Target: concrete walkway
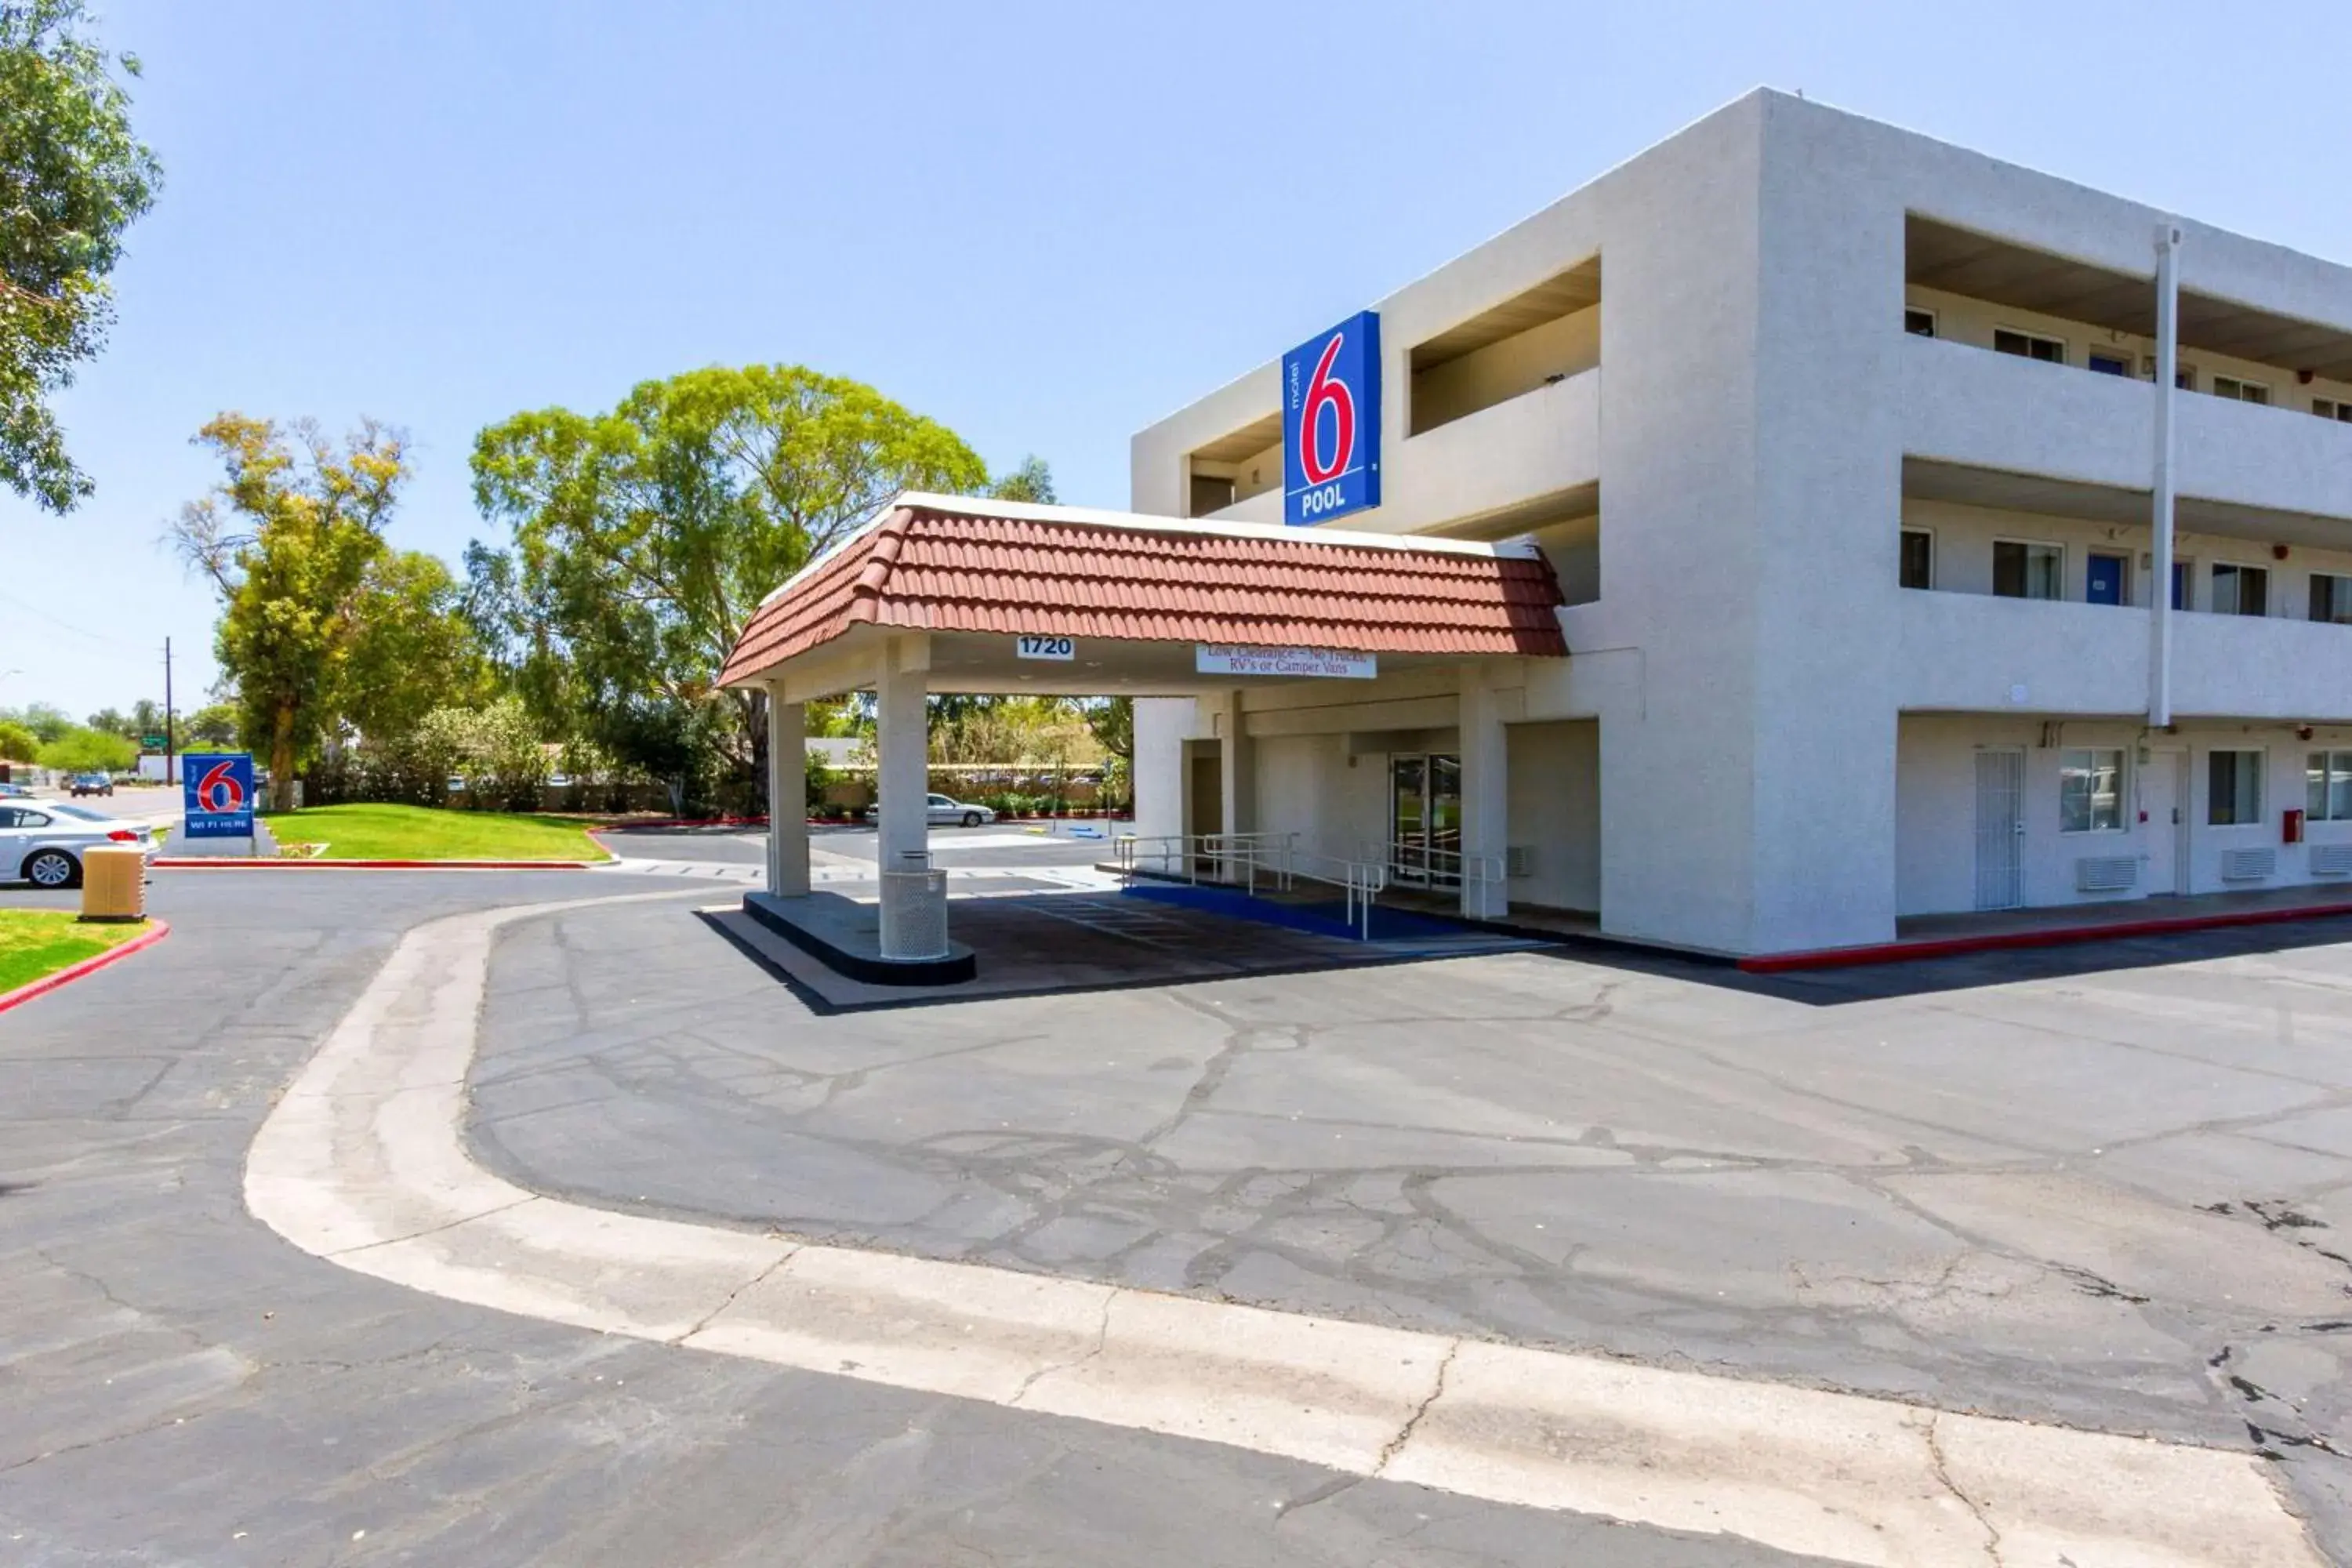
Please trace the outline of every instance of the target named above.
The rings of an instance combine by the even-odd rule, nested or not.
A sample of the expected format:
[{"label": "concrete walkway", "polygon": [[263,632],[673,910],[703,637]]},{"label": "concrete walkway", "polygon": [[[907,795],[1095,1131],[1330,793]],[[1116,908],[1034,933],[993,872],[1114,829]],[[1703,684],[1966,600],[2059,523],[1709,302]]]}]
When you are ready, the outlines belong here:
[{"label": "concrete walkway", "polygon": [[1338,1489],[1357,1477],[1412,1481],[1475,1498],[1732,1535],[1786,1551],[1861,1563],[2307,1564],[2321,1561],[2256,1460],[2242,1454],[1925,1409],[1898,1402],[1725,1378],[962,1264],[925,1260],[600,1209],[527,1191],[481,1169],[465,1145],[466,1085],[494,933],[502,924],[579,907],[581,900],[456,915],[411,930],[264,1124],[248,1156],[245,1196],[255,1214],[299,1247],[362,1273],[509,1312],[860,1380],[1229,1445],[1327,1467]]}]

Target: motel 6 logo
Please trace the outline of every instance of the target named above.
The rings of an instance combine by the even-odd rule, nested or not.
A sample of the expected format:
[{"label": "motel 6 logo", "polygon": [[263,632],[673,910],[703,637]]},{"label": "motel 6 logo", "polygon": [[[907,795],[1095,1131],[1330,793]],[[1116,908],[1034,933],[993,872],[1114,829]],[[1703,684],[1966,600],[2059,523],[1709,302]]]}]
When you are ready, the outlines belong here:
[{"label": "motel 6 logo", "polygon": [[237,759],[222,758],[203,773],[195,786],[196,800],[203,809],[214,812],[236,812],[243,806],[246,797],[245,785],[237,776]]},{"label": "motel 6 logo", "polygon": [[1291,525],[1316,523],[1380,505],[1381,363],[1378,313],[1365,310],[1308,341],[1284,357],[1285,521]]}]

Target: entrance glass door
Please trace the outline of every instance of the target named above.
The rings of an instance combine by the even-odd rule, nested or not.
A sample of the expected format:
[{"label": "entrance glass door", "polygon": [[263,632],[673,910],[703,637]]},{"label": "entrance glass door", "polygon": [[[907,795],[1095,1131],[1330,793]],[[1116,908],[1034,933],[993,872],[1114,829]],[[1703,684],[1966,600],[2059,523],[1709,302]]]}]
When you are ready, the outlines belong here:
[{"label": "entrance glass door", "polygon": [[1391,875],[1402,885],[1426,888],[1453,888],[1459,884],[1462,812],[1460,757],[1447,754],[1402,754],[1391,757]]}]

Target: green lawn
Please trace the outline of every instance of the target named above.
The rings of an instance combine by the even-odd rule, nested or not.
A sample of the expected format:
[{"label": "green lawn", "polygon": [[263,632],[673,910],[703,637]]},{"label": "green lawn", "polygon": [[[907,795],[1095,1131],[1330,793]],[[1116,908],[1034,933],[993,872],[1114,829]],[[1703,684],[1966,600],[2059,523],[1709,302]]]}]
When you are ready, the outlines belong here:
[{"label": "green lawn", "polygon": [[92,956],[137,935],[149,927],[137,923],[80,924],[71,912],[26,909],[0,909],[0,993],[5,993]]},{"label": "green lawn", "polygon": [[583,832],[592,822],[578,817],[467,810],[449,810],[389,804],[351,804],[265,815],[264,820],[280,846],[323,842],[325,858],[603,860],[610,857]]}]

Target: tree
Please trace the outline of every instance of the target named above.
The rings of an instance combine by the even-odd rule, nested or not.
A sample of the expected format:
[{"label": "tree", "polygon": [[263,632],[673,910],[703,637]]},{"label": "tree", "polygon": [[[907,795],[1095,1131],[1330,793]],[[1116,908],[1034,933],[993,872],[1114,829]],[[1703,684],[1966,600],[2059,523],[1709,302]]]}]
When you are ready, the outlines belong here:
[{"label": "tree", "polygon": [[162,704],[152,699],[142,698],[134,702],[130,718],[134,739],[149,735],[163,735],[165,728],[163,709]]},{"label": "tree", "polygon": [[113,72],[135,79],[139,61],[127,54],[110,58],[86,33],[82,0],[0,0],[0,481],[59,515],[92,492],[91,481],[70,460],[48,396],[70,384],[75,368],[100,350],[114,314],[108,276],[120,258],[123,230],[152,205],[162,177],[152,152],[133,137],[128,118],[129,95]]},{"label": "tree", "polygon": [[613,412],[587,416],[557,407],[519,415],[478,435],[472,460],[477,503],[486,518],[509,525],[509,548],[476,544],[467,552],[472,616],[493,638],[517,688],[551,729],[594,742],[623,764],[673,782],[673,798],[719,765],[754,780],[764,757],[764,717],[744,694],[714,701],[711,682],[758,600],[901,489],[970,490],[986,482],[985,465],[954,433],[858,383],[791,364],[709,369],[638,385]]},{"label": "tree", "polygon": [[232,413],[216,416],[194,438],[220,454],[226,475],[212,494],[185,507],[172,533],[186,562],[213,579],[224,600],[215,647],[226,677],[236,688],[239,732],[267,749],[272,778],[290,779],[328,738],[341,738],[361,714],[376,723],[415,721],[454,692],[471,690],[479,670],[451,575],[436,561],[394,552],[383,536],[409,473],[404,438],[372,420],[338,445],[307,419],[291,426],[292,444],[275,424]]},{"label": "tree", "polygon": [[176,739],[183,751],[203,748],[226,749],[236,745],[238,732],[238,712],[233,704],[214,701],[179,721]]},{"label": "tree", "polygon": [[137,763],[137,745],[121,736],[89,728],[75,727],[43,746],[37,759],[42,766],[68,773],[112,772],[127,771]]},{"label": "tree", "polygon": [[436,708],[482,706],[493,696],[490,670],[479,643],[463,615],[464,590],[445,563],[425,552],[386,552],[363,581],[352,607],[353,634],[338,684],[335,718],[365,738],[391,741],[411,731]]},{"label": "tree", "polygon": [[17,723],[33,732],[38,741],[44,743],[55,740],[75,726],[67,712],[52,704],[35,702],[15,710],[0,710],[0,720]]},{"label": "tree", "polygon": [[36,759],[41,744],[39,738],[28,728],[14,721],[0,719],[0,760],[28,763]]},{"label": "tree", "polygon": [[1049,468],[1043,458],[1032,454],[1013,469],[993,480],[988,493],[995,499],[1052,505],[1057,499]]},{"label": "tree", "polygon": [[110,707],[89,716],[87,721],[87,728],[134,741],[138,738],[139,732],[133,721],[118,710]]}]

